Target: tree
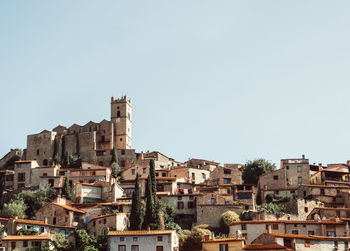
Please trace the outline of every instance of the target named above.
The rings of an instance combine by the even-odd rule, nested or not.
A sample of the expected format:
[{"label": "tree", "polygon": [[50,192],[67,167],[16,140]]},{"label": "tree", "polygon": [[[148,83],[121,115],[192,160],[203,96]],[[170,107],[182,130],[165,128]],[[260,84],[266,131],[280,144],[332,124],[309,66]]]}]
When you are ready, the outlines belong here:
[{"label": "tree", "polygon": [[68,177],[65,177],[64,183],[62,189],[62,195],[63,195],[67,198],[65,199],[71,200],[72,196],[71,191],[72,193],[71,188],[71,187],[69,183]]},{"label": "tree", "polygon": [[2,217],[10,218],[14,218],[17,217],[22,219],[26,218],[26,216],[25,212],[27,208],[27,207],[23,200],[12,200],[11,202],[7,203],[5,203],[3,208],[1,212]]},{"label": "tree", "polygon": [[140,191],[139,177],[138,173],[137,173],[135,181],[135,190],[133,194],[132,201],[131,211],[130,216],[130,229],[133,230],[141,230],[142,227],[143,217],[141,200]]},{"label": "tree", "polygon": [[148,177],[146,183],[145,200],[146,198],[146,208],[145,212],[144,223],[143,224],[145,229],[149,227],[152,227],[156,220],[155,204],[154,199],[152,185],[151,175],[148,175]]},{"label": "tree", "polygon": [[78,251],[97,251],[99,250],[95,247],[97,243],[97,242],[96,238],[92,235],[90,235],[86,232],[87,231],[82,229],[80,230],[76,229],[73,234],[75,239],[75,250]]},{"label": "tree", "polygon": [[155,163],[153,159],[151,159],[150,162],[150,170],[149,175],[151,176],[152,188],[152,193],[154,198],[153,198],[155,203],[156,203],[157,197],[156,195],[157,189],[156,175],[155,168]]},{"label": "tree", "polygon": [[119,164],[117,149],[114,146],[113,148],[113,152],[112,156],[111,163],[112,174],[111,174],[113,178],[117,178],[121,170]]},{"label": "tree", "polygon": [[21,228],[18,230],[17,229],[16,235],[39,235],[39,234],[38,230],[34,229],[26,229],[23,227]]},{"label": "tree", "polygon": [[38,210],[46,204],[57,196],[57,194],[56,190],[49,185],[48,185],[36,190],[24,190],[17,194],[15,198],[19,200],[22,200],[27,206],[27,208],[25,212],[28,218],[32,218],[34,217],[37,210]]},{"label": "tree", "polygon": [[208,235],[210,236],[211,235],[211,231],[207,229],[208,225],[199,225],[201,226],[196,226],[191,229],[189,232],[189,230],[185,230],[182,232],[184,233],[179,235],[179,242],[180,250],[186,251],[201,250],[202,246],[201,242],[204,237],[204,236]]},{"label": "tree", "polygon": [[235,221],[239,221],[240,219],[239,215],[236,212],[232,211],[227,211],[223,213],[220,218],[220,224],[221,232],[225,234],[228,234],[229,232],[229,227],[231,223]]},{"label": "tree", "polygon": [[242,179],[243,179],[244,183],[257,185],[260,176],[265,173],[269,171],[273,171],[276,170],[276,165],[264,159],[260,158],[261,159],[256,159],[252,161],[247,161],[247,162],[244,169],[243,168]]},{"label": "tree", "polygon": [[[61,251],[65,251],[72,250],[72,247],[65,235],[61,233],[55,233],[57,234],[53,234],[53,238],[43,244],[43,247],[42,245],[43,250]],[[51,246],[51,250],[50,248]]]}]

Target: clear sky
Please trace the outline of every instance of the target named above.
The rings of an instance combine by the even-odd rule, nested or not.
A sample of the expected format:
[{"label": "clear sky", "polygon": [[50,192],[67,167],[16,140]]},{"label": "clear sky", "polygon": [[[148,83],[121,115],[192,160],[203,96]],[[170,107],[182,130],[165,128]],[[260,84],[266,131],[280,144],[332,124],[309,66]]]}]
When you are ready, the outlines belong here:
[{"label": "clear sky", "polygon": [[78,1],[25,1],[9,0],[0,2],[0,156],[6,154],[10,148],[26,148],[26,135],[53,128],[59,124],[67,126],[77,123],[82,125],[91,120],[98,122],[110,116],[110,96],[128,95],[133,101],[133,146],[137,151],[158,150],[182,162],[191,157],[213,160],[223,163],[243,163],[250,159],[261,157],[278,163],[281,158],[300,157],[303,153],[313,162],[332,163],[350,160],[350,98],[350,1],[296,1],[245,1],[223,0],[129,1],[86,0]]}]

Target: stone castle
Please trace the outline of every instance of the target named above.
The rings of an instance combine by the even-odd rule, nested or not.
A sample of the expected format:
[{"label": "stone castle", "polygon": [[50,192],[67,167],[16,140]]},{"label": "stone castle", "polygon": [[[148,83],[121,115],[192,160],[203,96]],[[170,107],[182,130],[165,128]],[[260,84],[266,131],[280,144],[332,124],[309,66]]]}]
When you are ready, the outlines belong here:
[{"label": "stone castle", "polygon": [[[126,153],[136,153],[131,149],[132,143],[132,105],[130,100],[125,96],[118,99],[111,98],[111,116],[110,120],[102,120],[99,124],[91,121],[84,125],[73,124],[69,128],[60,125],[51,130],[45,130],[37,134],[27,135],[27,148],[25,152],[25,159],[30,160],[36,160],[39,165],[46,166],[54,160],[62,159],[65,153],[78,156],[84,161],[109,166],[111,158],[111,151],[115,148],[123,155],[129,155]],[[125,166],[125,162],[123,159],[121,164]]]}]

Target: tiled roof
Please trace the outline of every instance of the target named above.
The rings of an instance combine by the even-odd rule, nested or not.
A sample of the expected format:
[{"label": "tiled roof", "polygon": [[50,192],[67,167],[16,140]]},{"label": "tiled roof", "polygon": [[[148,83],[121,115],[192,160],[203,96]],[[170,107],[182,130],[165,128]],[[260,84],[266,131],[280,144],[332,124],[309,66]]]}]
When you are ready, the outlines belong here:
[{"label": "tiled roof", "polygon": [[35,160],[21,160],[19,161],[15,161],[15,163],[28,163],[33,161]]},{"label": "tiled roof", "polygon": [[257,224],[276,223],[297,224],[344,224],[344,222],[335,221],[329,220],[316,221],[310,220],[254,220],[250,221],[235,221],[230,224],[230,225],[247,224]]},{"label": "tiled roof", "polygon": [[81,213],[86,213],[76,208],[66,205],[53,202],[50,204],[53,204],[61,207],[66,209],[70,211],[73,211]]},{"label": "tiled roof", "polygon": [[289,238],[303,239],[318,240],[330,240],[335,241],[339,240],[348,241],[350,240],[350,237],[349,236],[343,237],[338,237],[320,236],[312,235],[308,236],[300,235],[289,234],[275,233],[267,233],[272,236],[284,238],[284,237]]},{"label": "tiled roof", "polygon": [[335,189],[350,189],[350,187],[348,186],[335,186],[319,185],[304,184],[301,186],[310,187],[316,187],[320,188]]},{"label": "tiled roof", "polygon": [[244,241],[244,238],[238,238],[240,239],[233,237],[229,237],[225,238],[218,238],[207,240],[203,240],[202,243],[206,243],[219,242],[224,242],[239,241]]},{"label": "tiled roof", "polygon": [[1,240],[4,241],[8,241],[25,240],[47,240],[51,238],[51,236],[49,235],[8,235]]},{"label": "tiled roof", "polygon": [[245,246],[244,246],[243,250],[286,250],[287,248],[276,243],[272,243],[274,244],[249,244]]},{"label": "tiled roof", "polygon": [[22,219],[15,219],[14,221],[18,223],[30,224],[37,225],[49,225],[47,224],[43,221],[30,220]]},{"label": "tiled roof", "polygon": [[133,231],[109,231],[108,235],[111,236],[125,236],[136,235],[134,236],[141,235],[153,235],[166,234],[170,234],[174,232],[176,230],[149,230],[151,231],[143,230],[137,230]]}]

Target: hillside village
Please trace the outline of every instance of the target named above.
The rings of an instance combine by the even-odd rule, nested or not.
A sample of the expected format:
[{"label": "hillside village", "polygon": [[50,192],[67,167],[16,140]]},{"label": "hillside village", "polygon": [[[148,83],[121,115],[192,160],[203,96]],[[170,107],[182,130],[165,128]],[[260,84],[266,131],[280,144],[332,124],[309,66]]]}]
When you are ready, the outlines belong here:
[{"label": "hillside village", "polygon": [[59,125],[55,128],[27,136],[27,149],[12,149],[0,159],[1,216],[0,221],[2,233],[1,249],[6,251],[17,250],[77,250],[158,251],[201,250],[207,251],[256,250],[349,250],[350,234],[350,162],[324,164],[311,162],[303,155],[298,158],[282,159],[278,169],[271,163],[262,159],[253,160],[246,163],[221,163],[211,160],[191,158],[184,162],[178,161],[156,150],[139,152],[132,148],[132,102],[124,96],[118,99],[111,98],[111,118],[97,123],[91,121],[83,125],[74,124],[69,127]]}]

